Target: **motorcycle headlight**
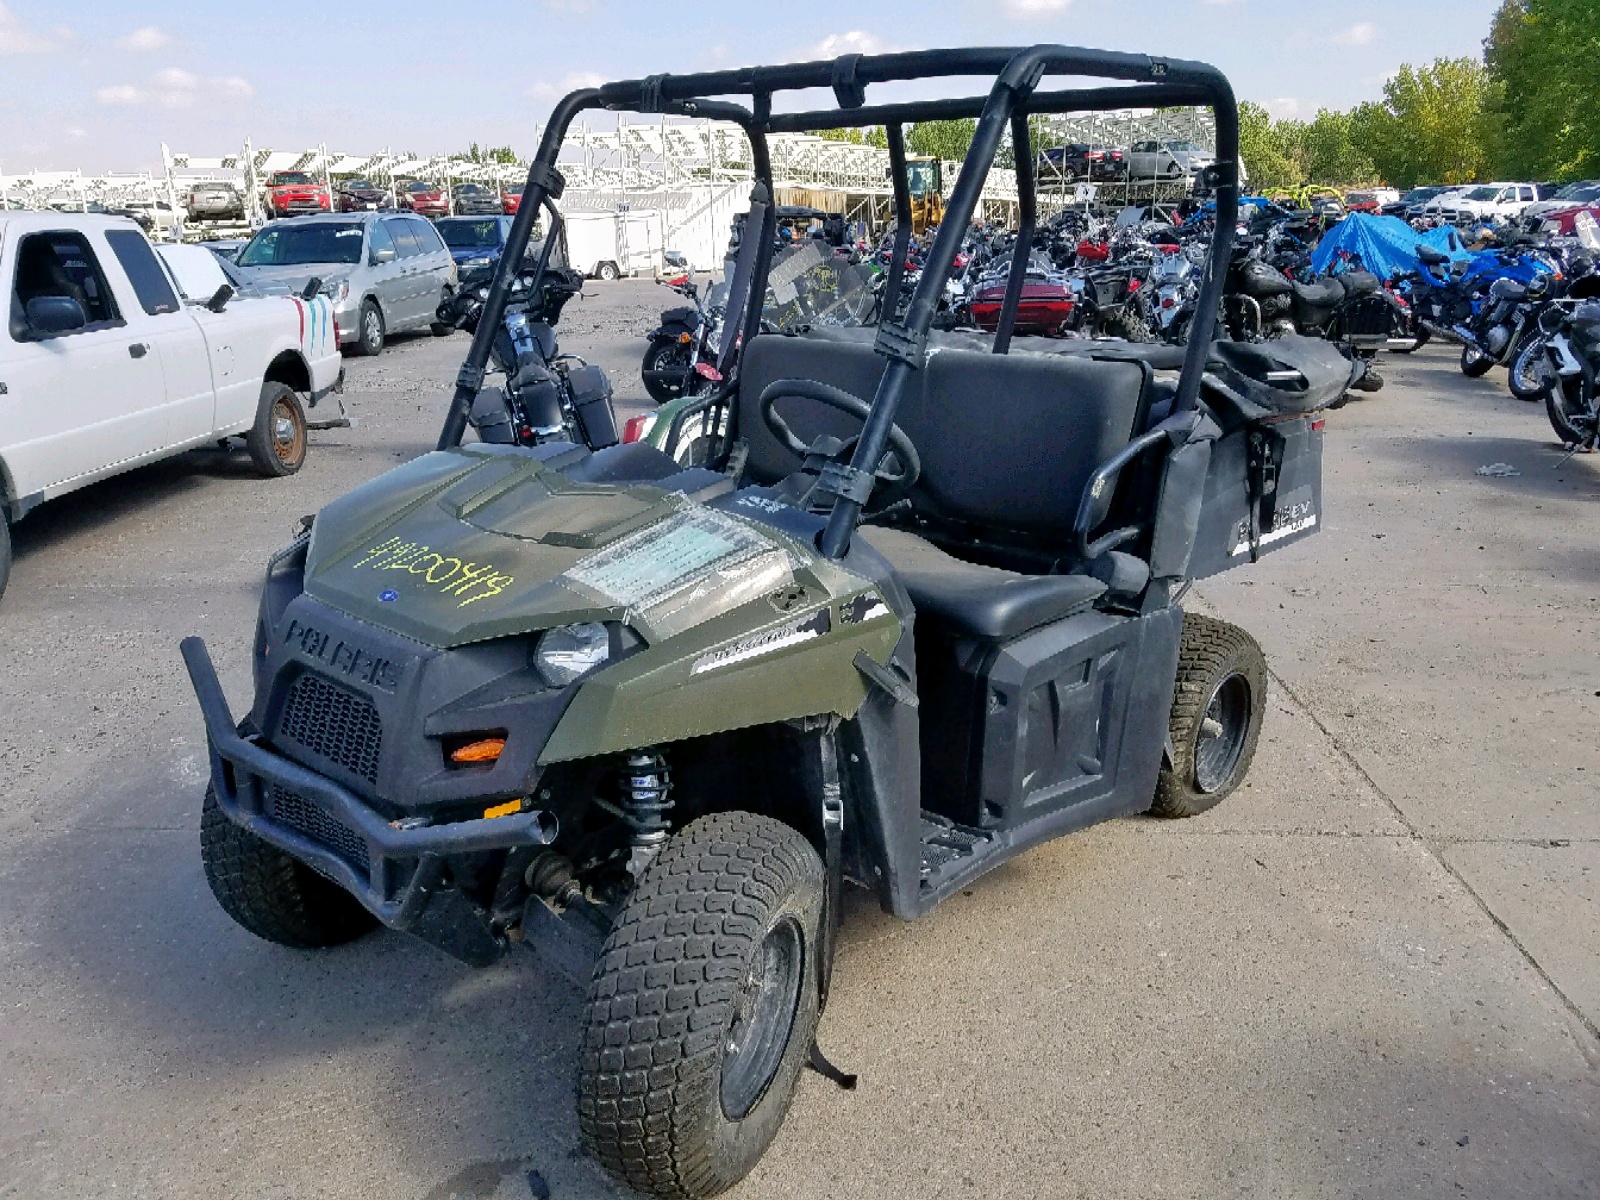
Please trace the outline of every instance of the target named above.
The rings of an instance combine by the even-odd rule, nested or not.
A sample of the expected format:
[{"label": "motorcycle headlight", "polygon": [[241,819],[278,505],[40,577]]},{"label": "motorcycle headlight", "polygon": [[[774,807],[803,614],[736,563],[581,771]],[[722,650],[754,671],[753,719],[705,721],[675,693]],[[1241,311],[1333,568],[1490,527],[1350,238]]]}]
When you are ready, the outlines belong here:
[{"label": "motorcycle headlight", "polygon": [[489,293],[489,288],[486,286],[482,286],[477,289],[476,296],[480,301],[486,300]]},{"label": "motorcycle headlight", "polygon": [[604,665],[610,658],[610,632],[603,623],[587,622],[560,627],[546,631],[539,640],[534,655],[535,666],[546,682],[556,687],[569,685]]}]

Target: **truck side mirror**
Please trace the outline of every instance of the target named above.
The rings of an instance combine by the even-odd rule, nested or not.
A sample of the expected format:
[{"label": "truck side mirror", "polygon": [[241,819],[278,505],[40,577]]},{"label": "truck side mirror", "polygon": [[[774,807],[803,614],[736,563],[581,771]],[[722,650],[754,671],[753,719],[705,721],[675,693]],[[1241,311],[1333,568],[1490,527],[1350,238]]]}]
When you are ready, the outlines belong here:
[{"label": "truck side mirror", "polygon": [[25,317],[30,331],[41,336],[57,335],[83,329],[88,323],[87,316],[81,304],[77,299],[67,296],[40,296],[29,299],[25,306]]},{"label": "truck side mirror", "polygon": [[323,286],[323,280],[319,277],[313,277],[308,280],[300,295],[301,299],[308,302],[316,298]]},{"label": "truck side mirror", "polygon": [[391,248],[381,248],[373,250],[370,256],[370,265],[375,266],[382,265],[394,261],[396,257],[396,251]]},{"label": "truck side mirror", "polygon": [[223,311],[227,304],[236,295],[235,290],[228,282],[219,286],[206,303],[207,309],[215,314]]}]

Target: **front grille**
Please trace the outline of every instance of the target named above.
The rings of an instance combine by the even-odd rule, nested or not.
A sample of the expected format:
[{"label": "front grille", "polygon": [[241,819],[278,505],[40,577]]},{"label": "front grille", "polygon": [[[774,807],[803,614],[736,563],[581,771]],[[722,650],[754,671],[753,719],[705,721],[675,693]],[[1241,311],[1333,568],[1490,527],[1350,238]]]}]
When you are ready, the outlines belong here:
[{"label": "front grille", "polygon": [[370,861],[367,843],[360,835],[312,801],[272,783],[267,789],[271,818],[301,833],[334,852],[364,875],[370,870]]},{"label": "front grille", "polygon": [[382,739],[381,720],[373,704],[366,698],[329,682],[314,673],[304,673],[293,684],[278,725],[277,736],[332,762],[371,784],[376,784]]}]

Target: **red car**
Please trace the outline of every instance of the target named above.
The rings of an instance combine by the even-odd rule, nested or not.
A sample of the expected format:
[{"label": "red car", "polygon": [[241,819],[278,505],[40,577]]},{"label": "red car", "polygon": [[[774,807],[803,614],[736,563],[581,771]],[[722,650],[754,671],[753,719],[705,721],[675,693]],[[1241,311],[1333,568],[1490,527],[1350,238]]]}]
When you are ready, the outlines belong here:
[{"label": "red car", "polygon": [[515,215],[518,210],[523,190],[523,185],[519,184],[502,189],[501,195],[503,210],[506,215]]},{"label": "red car", "polygon": [[1580,213],[1586,212],[1600,222],[1600,203],[1592,205],[1579,205],[1564,209],[1543,213],[1537,232],[1541,235],[1567,237],[1574,236],[1576,232],[1576,222]]},{"label": "red car", "polygon": [[402,209],[407,209],[421,216],[433,218],[449,215],[449,205],[442,189],[424,181],[413,181],[404,185],[399,192],[399,204]]},{"label": "red car", "polygon": [[331,198],[326,187],[311,175],[298,171],[283,171],[270,174],[266,186],[265,206],[269,217],[276,218],[309,213],[325,213],[331,211]]}]

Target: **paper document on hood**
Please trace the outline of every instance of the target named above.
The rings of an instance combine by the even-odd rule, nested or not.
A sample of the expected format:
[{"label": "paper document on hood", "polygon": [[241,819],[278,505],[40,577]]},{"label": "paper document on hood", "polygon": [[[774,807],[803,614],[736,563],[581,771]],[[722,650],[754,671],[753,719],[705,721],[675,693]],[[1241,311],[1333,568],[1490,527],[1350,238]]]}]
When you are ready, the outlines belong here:
[{"label": "paper document on hood", "polygon": [[630,623],[637,623],[656,638],[667,637],[720,615],[793,580],[788,551],[747,525],[702,506],[690,505],[660,522],[632,534],[576,564],[564,574],[561,581],[628,610]]}]

